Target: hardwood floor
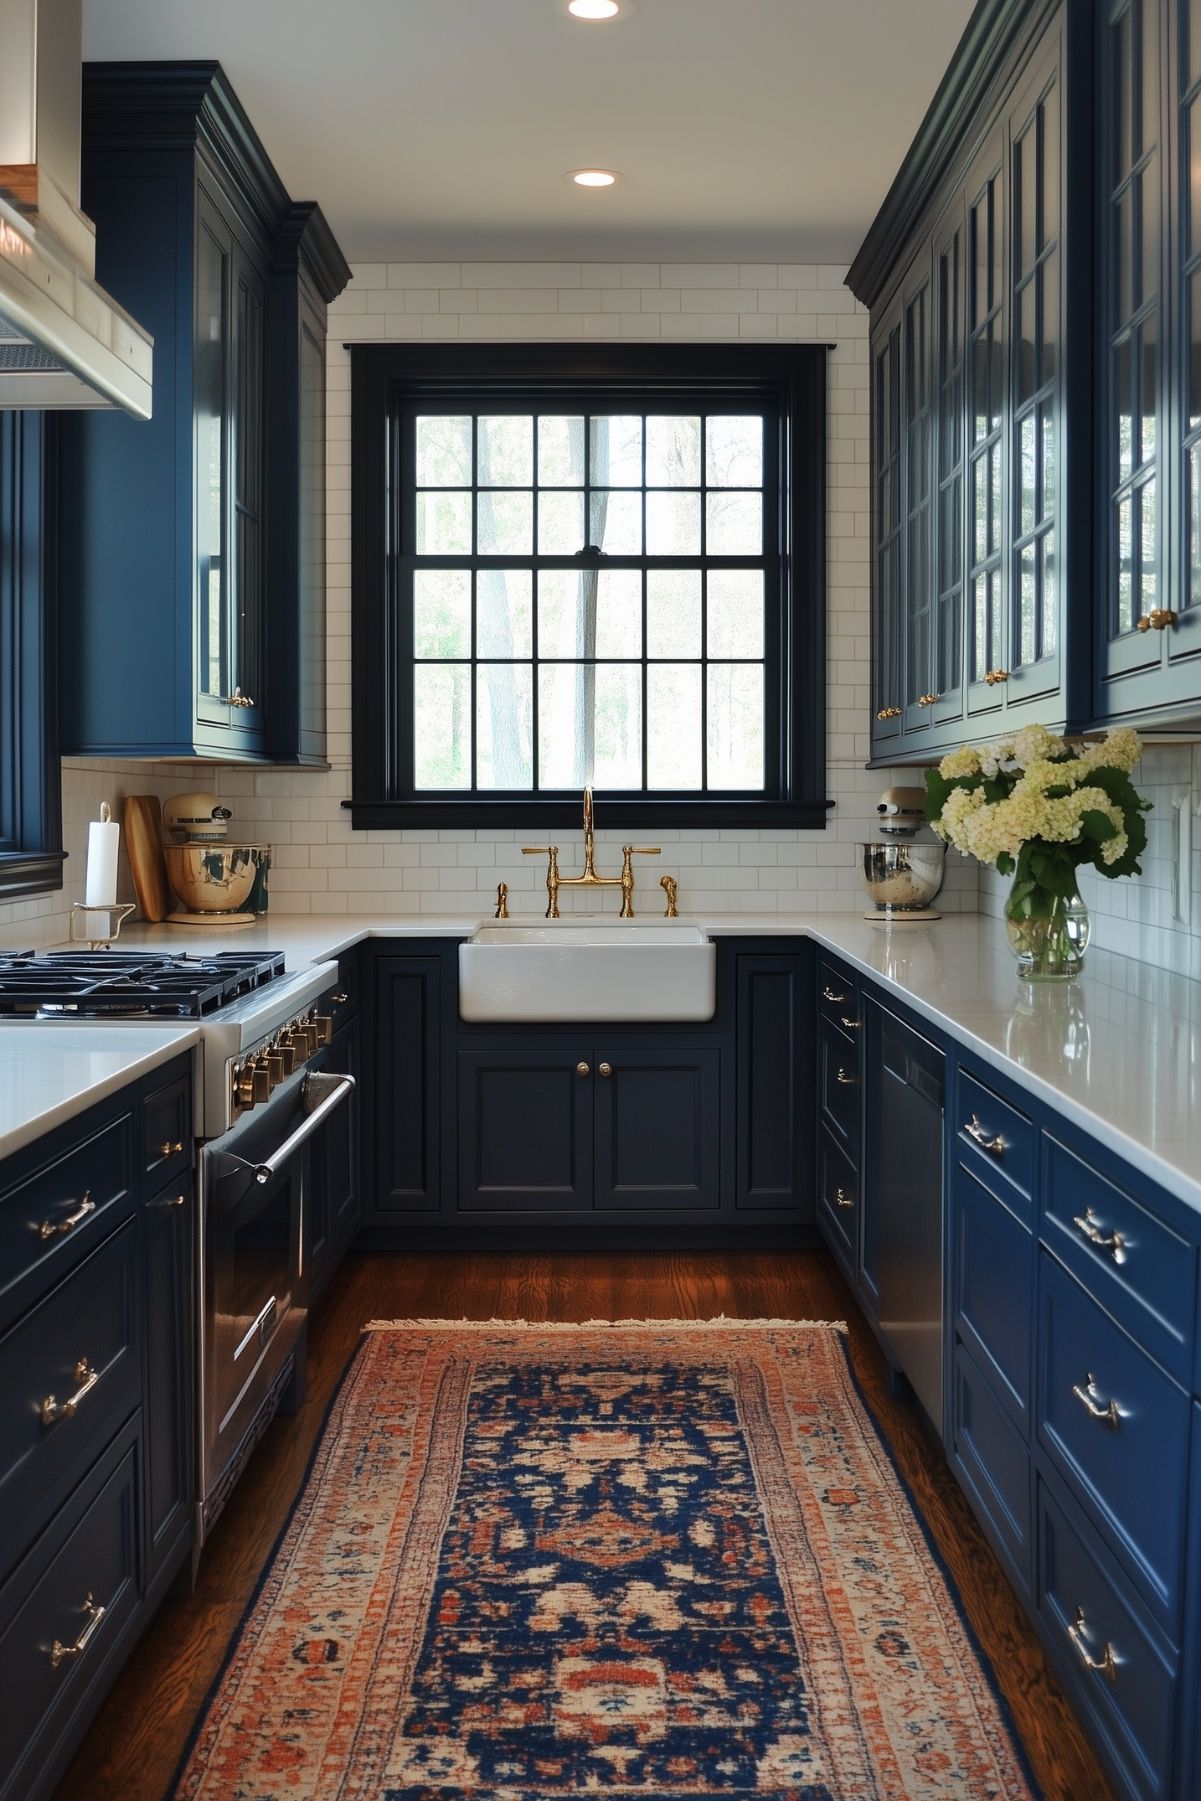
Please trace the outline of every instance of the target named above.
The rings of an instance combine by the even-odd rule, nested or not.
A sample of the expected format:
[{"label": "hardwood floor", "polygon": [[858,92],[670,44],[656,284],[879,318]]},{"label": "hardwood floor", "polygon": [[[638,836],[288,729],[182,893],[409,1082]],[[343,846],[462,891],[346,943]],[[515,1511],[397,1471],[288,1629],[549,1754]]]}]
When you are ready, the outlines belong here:
[{"label": "hardwood floor", "polygon": [[836,1267],[825,1252],[767,1254],[579,1256],[356,1255],[348,1259],[310,1333],[308,1398],[295,1417],[274,1422],[206,1548],[194,1596],[165,1604],[136,1651],[57,1792],[60,1801],[159,1801],[297,1490],[334,1386],[356,1345],[362,1323],[374,1317],[496,1317],[582,1321],[592,1318],[781,1317],[849,1320],[852,1357],[863,1388],[960,1590],[969,1616],[995,1667],[1046,1801],[1105,1801],[1111,1792],[1026,1620],[945,1464],[911,1407],[887,1396],[883,1360]]}]

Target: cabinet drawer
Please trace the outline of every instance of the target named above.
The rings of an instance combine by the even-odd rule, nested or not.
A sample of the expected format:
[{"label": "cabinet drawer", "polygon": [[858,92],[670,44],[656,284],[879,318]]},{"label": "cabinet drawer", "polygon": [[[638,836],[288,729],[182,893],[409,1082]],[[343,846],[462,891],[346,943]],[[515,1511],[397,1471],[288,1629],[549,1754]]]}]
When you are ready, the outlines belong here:
[{"label": "cabinet drawer", "polygon": [[1182,1384],[1190,1382],[1196,1284],[1196,1249],[1055,1138],[1046,1137],[1046,1175],[1042,1234],[1046,1242],[1098,1299]]},{"label": "cabinet drawer", "polygon": [[165,1183],[189,1168],[192,1161],[191,1120],[191,1073],[190,1068],[149,1094],[144,1104],[143,1118],[144,1168],[155,1184]]},{"label": "cabinet drawer", "polygon": [[837,1244],[852,1266],[855,1258],[859,1212],[859,1186],[857,1173],[827,1126],[823,1125],[819,1132],[818,1159],[818,1213],[834,1235]]},{"label": "cabinet drawer", "polygon": [[1029,1430],[1035,1240],[1031,1230],[979,1179],[975,1167],[956,1161],[953,1170],[953,1287],[956,1331],[968,1345],[999,1399],[1012,1415],[1025,1436]]},{"label": "cabinet drawer", "polygon": [[0,1339],[0,1563],[6,1572],[21,1554],[33,1526],[64,1499],[117,1429],[138,1405],[141,1381],[136,1335],[137,1225],[130,1220]]},{"label": "cabinet drawer", "polygon": [[1035,1161],[1035,1130],[1031,1120],[961,1068],[958,1079],[959,1117],[956,1122],[958,1144],[969,1160],[973,1158],[1016,1188],[1028,1200],[1032,1196]]},{"label": "cabinet drawer", "polygon": [[846,1154],[857,1168],[859,1163],[860,1079],[858,1047],[823,1018],[819,1033],[819,1089],[822,1114]]},{"label": "cabinet drawer", "polygon": [[1031,1484],[1029,1448],[993,1393],[992,1385],[962,1345],[956,1348],[953,1373],[951,1463],[987,1532],[1023,1588],[1028,1590],[1033,1572],[1031,1521]]},{"label": "cabinet drawer", "polygon": [[339,959],[336,983],[322,998],[322,1010],[332,1018],[334,1032],[357,1012],[359,1002],[358,963],[357,955],[352,955]]},{"label": "cabinet drawer", "polygon": [[1038,1509],[1040,1593],[1039,1611],[1049,1634],[1059,1671],[1096,1734],[1101,1749],[1116,1763],[1127,1793],[1149,1800],[1171,1796],[1175,1660],[1121,1579],[1107,1567],[1103,1553],[1040,1483]]},{"label": "cabinet drawer", "polygon": [[1121,1557],[1175,1638],[1181,1596],[1188,1472],[1189,1400],[1175,1384],[1044,1250],[1040,1257],[1041,1392],[1039,1398],[1039,1436],[1056,1464],[1103,1529],[1108,1530]]},{"label": "cabinet drawer", "polygon": [[7,1191],[0,1200],[0,1312],[11,1315],[30,1303],[44,1288],[61,1279],[76,1262],[94,1248],[120,1220],[132,1212],[131,1172],[132,1117],[127,1112],[85,1137]]},{"label": "cabinet drawer", "polygon": [[856,1039],[860,1034],[858,985],[847,973],[821,958],[818,970],[819,1015],[846,1036]]},{"label": "cabinet drawer", "polygon": [[0,1710],[0,1801],[18,1801],[30,1794],[67,1725],[95,1711],[99,1693],[88,1707],[88,1692],[104,1674],[108,1655],[137,1604],[136,1528],[138,1479],[136,1425],[133,1421],[0,1592],[0,1670],[3,1674],[5,1705]]}]

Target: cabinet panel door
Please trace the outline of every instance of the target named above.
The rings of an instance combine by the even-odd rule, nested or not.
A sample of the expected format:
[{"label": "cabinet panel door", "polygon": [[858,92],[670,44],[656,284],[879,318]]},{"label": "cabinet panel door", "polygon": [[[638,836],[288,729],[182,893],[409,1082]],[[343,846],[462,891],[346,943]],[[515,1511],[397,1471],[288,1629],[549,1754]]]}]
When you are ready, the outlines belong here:
[{"label": "cabinet panel door", "polygon": [[720,1049],[681,1040],[677,1049],[644,1041],[598,1040],[595,1092],[596,1163],[596,1207],[611,1209],[714,1209],[720,1206]]},{"label": "cabinet panel door", "polygon": [[899,301],[875,332],[872,345],[873,475],[872,739],[873,749],[899,737],[903,723],[902,617],[901,612],[903,534],[901,483],[902,445],[901,391],[901,318]]},{"label": "cabinet panel door", "polygon": [[373,1075],[375,1166],[372,1209],[383,1212],[436,1210],[442,1205],[440,1157],[440,1035],[439,1020],[441,965],[437,958],[387,957],[376,964],[374,1068]]},{"label": "cabinet panel door", "polygon": [[1008,626],[1004,664],[1009,673],[1003,687],[1009,712],[1061,688],[1062,601],[1060,580],[1062,521],[1062,376],[1061,325],[1064,264],[1061,248],[1065,172],[1060,33],[1053,29],[1048,52],[1033,71],[1011,113],[1008,168],[1010,193],[1010,470],[1008,578]]},{"label": "cabinet panel door", "polygon": [[967,661],[969,714],[1000,712],[1004,683],[996,678],[1004,666],[1007,600],[1005,556],[1005,419],[1007,394],[1006,171],[1003,134],[999,130],[987,141],[967,179],[967,472],[969,536],[967,548]]},{"label": "cabinet panel door", "polygon": [[919,742],[931,732],[936,695],[932,689],[935,604],[932,545],[933,507],[933,473],[932,469],[933,409],[931,342],[931,284],[929,254],[921,254],[904,294],[902,324],[902,388],[904,559],[902,587],[902,615],[904,627],[904,701],[903,732],[907,743],[912,735]]},{"label": "cabinet panel door", "polygon": [[458,1053],[458,1107],[459,1129],[458,1203],[464,1211],[579,1211],[592,1206],[593,1118],[593,1077],[590,1053],[576,1044],[521,1050]]},{"label": "cabinet panel door", "polygon": [[337,1252],[347,1246],[357,1230],[361,1211],[361,1191],[359,1169],[359,1022],[353,1018],[332,1037],[325,1067],[331,1071],[351,1075],[357,1085],[346,1104],[335,1111],[331,1121],[334,1127],[327,1137],[327,1165],[329,1177],[331,1239]]},{"label": "cabinet panel door", "polygon": [[1162,638],[1169,665],[1166,701],[1195,700],[1201,697],[1201,355],[1201,7],[1193,0],[1175,0],[1174,14],[1180,25],[1172,46],[1174,62],[1172,89],[1178,104],[1178,130],[1175,155],[1176,180],[1179,188],[1175,218],[1180,240],[1180,274],[1177,292],[1178,379],[1172,383],[1173,427],[1179,435],[1180,457],[1176,488],[1179,497],[1178,516],[1173,523],[1173,563],[1179,562],[1179,576],[1169,582],[1167,596],[1160,604],[1178,614],[1170,629],[1145,635]]},{"label": "cabinet panel door", "polygon": [[1139,624],[1158,608],[1177,604],[1165,597],[1165,371],[1161,363],[1165,336],[1164,129],[1167,111],[1161,104],[1161,66],[1164,50],[1161,0],[1128,0],[1099,31],[1101,191],[1106,202],[1100,227],[1104,317],[1103,434],[1100,450],[1106,540],[1101,713],[1117,713],[1158,701],[1158,683],[1137,680],[1141,672],[1158,671],[1163,655],[1163,636]]},{"label": "cabinet panel door", "polygon": [[234,709],[231,724],[241,734],[261,731],[263,687],[264,441],[265,378],[264,351],[265,282],[254,264],[236,245],[233,268],[232,493],[232,639],[235,688],[243,704]]},{"label": "cabinet panel door", "polygon": [[812,1117],[813,1065],[810,987],[803,977],[809,961],[796,955],[775,956],[738,955],[736,969],[737,1147],[736,1206],[740,1208],[784,1207],[802,1210],[810,1220],[814,1215],[812,1176],[813,1121]]},{"label": "cabinet panel door", "polygon": [[190,1522],[194,1495],[192,1401],[194,1381],[193,1261],[196,1224],[192,1178],[190,1170],[145,1205],[146,1373],[145,1401],[147,1583]]},{"label": "cabinet panel door", "polygon": [[965,209],[962,195],[957,195],[942,220],[935,237],[933,308],[935,415],[932,584],[935,594],[932,671],[934,725],[945,725],[962,718],[964,703],[965,530],[966,526],[965,464],[966,378],[965,338],[967,266]]},{"label": "cabinet panel door", "polygon": [[197,721],[228,727],[231,716],[229,702],[235,683],[235,647],[232,631],[231,512],[231,314],[233,239],[229,224],[201,186],[197,190],[195,315],[193,386],[195,449],[195,525],[197,656]]},{"label": "cabinet panel door", "polygon": [[1029,1436],[1034,1258],[1034,1236],[966,1163],[956,1162],[952,1172],[952,1272],[954,1321],[957,1334],[967,1344],[993,1390],[1014,1417],[1024,1436]]}]

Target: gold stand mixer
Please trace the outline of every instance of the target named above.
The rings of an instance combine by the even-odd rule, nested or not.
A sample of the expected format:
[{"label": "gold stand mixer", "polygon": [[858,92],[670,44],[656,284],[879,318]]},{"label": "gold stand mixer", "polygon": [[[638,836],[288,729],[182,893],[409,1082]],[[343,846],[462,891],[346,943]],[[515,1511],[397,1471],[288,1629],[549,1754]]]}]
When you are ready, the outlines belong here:
[{"label": "gold stand mixer", "polygon": [[876,807],[882,839],[860,844],[862,886],[874,905],[863,917],[878,924],[938,920],[941,914],[931,906],[943,884],[946,846],[930,832],[919,841],[917,835],[926,829],[923,788],[895,787],[883,792]]}]

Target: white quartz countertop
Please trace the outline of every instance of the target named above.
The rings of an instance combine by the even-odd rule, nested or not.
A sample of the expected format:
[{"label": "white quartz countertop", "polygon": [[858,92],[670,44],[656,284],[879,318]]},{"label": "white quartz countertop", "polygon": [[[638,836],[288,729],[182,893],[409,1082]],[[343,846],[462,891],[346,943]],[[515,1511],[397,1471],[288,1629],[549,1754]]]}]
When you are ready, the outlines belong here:
[{"label": "white quartz countertop", "polygon": [[[801,913],[681,914],[714,936],[811,937],[987,1063],[1026,1088],[1201,1212],[1201,984],[1109,952],[1090,950],[1084,975],[1068,984],[1030,984],[1019,979],[999,921],[983,915],[947,915],[937,922],[882,926],[853,914]],[[367,938],[463,938],[480,923],[479,915],[276,915],[227,936],[210,931],[194,936],[179,928],[136,926],[122,933],[122,949],[148,943],[169,951],[265,948],[284,951],[290,969],[334,956]],[[0,1110],[0,1135],[8,1113]]]},{"label": "white quartz countertop", "polygon": [[195,1025],[99,1024],[84,1026],[54,1022],[23,1021],[0,1024],[0,1158],[6,1157],[197,1043],[201,1034]]}]

